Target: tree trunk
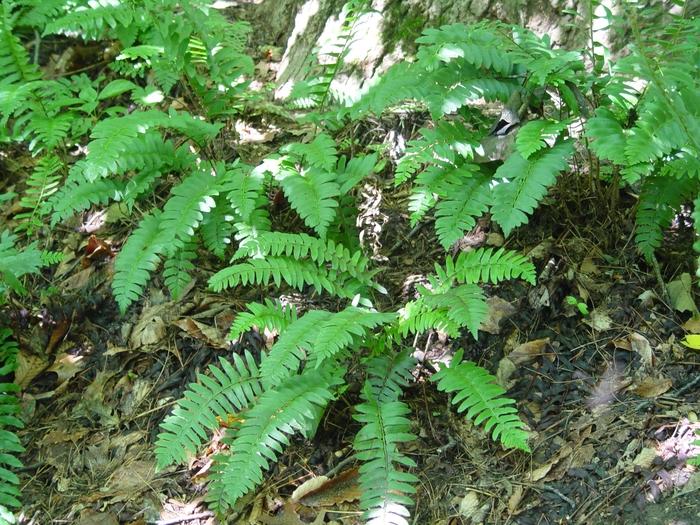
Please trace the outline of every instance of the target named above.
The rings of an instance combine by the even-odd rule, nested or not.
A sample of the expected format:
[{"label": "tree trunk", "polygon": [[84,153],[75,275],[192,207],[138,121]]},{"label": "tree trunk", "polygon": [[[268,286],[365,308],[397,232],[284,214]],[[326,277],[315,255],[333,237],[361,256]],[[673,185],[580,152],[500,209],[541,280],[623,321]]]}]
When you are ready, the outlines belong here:
[{"label": "tree trunk", "polygon": [[[578,10],[579,0],[372,0],[372,12],[362,17],[358,40],[363,52],[352,52],[347,62],[354,65],[355,72],[366,79],[415,50],[415,40],[425,28],[458,22],[468,23],[486,19],[496,19],[525,26],[541,35],[548,34],[555,45],[571,46],[582,42],[586,37],[586,27],[571,23],[571,16],[565,12]],[[237,15],[250,21],[254,28],[264,28],[264,32],[254,35],[254,43],[275,44],[284,50],[277,78],[280,83],[298,80],[305,77],[309,57],[319,42],[332,37],[333,30],[339,26],[339,17],[346,0],[264,0],[254,5],[250,4],[239,8]]]}]

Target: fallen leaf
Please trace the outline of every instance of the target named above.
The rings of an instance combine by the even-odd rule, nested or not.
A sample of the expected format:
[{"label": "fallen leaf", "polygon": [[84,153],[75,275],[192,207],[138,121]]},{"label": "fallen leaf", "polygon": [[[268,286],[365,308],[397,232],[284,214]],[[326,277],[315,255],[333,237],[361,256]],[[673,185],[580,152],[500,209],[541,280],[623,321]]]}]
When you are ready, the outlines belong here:
[{"label": "fallen leaf", "polygon": [[518,485],[514,488],[513,492],[509,498],[507,503],[509,512],[511,514],[515,514],[522,500],[524,493],[524,489],[522,485]]},{"label": "fallen leaf", "polygon": [[592,328],[597,331],[604,331],[608,330],[612,327],[613,323],[611,319],[608,315],[606,311],[601,309],[594,309],[586,319],[583,321]]},{"label": "fallen leaf", "polygon": [[481,326],[479,330],[495,335],[500,334],[500,326],[501,322],[514,314],[516,309],[511,303],[497,296],[487,298],[488,310],[488,317]]},{"label": "fallen leaf", "polygon": [[700,335],[694,334],[688,334],[681,342],[682,344],[693,350],[700,351]]},{"label": "fallen leaf", "polygon": [[544,350],[550,342],[550,338],[547,337],[526,342],[516,347],[508,356],[509,359],[513,361],[516,365],[526,363],[534,359],[539,356],[544,355],[550,356],[552,354],[544,352]]},{"label": "fallen leaf", "polygon": [[634,459],[631,464],[627,466],[627,471],[634,471],[636,467],[646,470],[650,468],[653,462],[657,455],[657,452],[655,448],[643,448],[637,455]]},{"label": "fallen leaf", "polygon": [[468,522],[476,524],[481,523],[483,520],[490,507],[489,501],[482,505],[480,505],[478,494],[474,491],[468,491],[460,502],[459,509],[459,514]]},{"label": "fallen leaf", "polygon": [[683,273],[678,280],[667,283],[667,289],[671,305],[677,310],[681,312],[687,311],[692,312],[694,317],[696,317],[700,315],[692,295],[692,284],[690,274],[686,273]]},{"label": "fallen leaf", "polygon": [[97,512],[88,508],[87,510],[82,511],[76,525],[118,525],[119,522],[116,516],[110,512]]},{"label": "fallen leaf", "polygon": [[48,361],[45,357],[23,351],[20,351],[17,357],[17,363],[15,373],[15,382],[21,389],[25,389],[31,382],[35,378],[45,370],[49,364]]},{"label": "fallen leaf", "polygon": [[664,377],[646,377],[636,385],[629,389],[634,393],[645,398],[652,398],[663,394],[671,388],[672,384],[672,380]]},{"label": "fallen leaf", "polygon": [[541,466],[530,472],[528,476],[529,481],[535,482],[540,480],[544,478],[549,472],[553,468],[553,463],[548,463]]},{"label": "fallen leaf", "polygon": [[146,311],[142,316],[132,331],[129,341],[130,347],[134,349],[140,349],[143,347],[156,344],[162,340],[166,335],[166,325],[163,319],[160,315]]},{"label": "fallen leaf", "polygon": [[292,495],[292,501],[298,501],[304,505],[313,507],[318,506],[330,506],[345,502],[355,501],[359,499],[361,494],[359,484],[359,471],[356,467],[345,471],[331,479],[322,476],[309,480],[296,489]]},{"label": "fallen leaf", "polygon": [[229,345],[223,333],[216,328],[205,324],[188,317],[177,320],[173,323],[184,331],[190,336],[196,339],[204,341],[209,346],[224,349],[228,349]]},{"label": "fallen leaf", "polygon": [[648,340],[645,337],[638,333],[634,332],[629,337],[631,348],[632,350],[640,355],[641,360],[643,367],[650,367],[653,363],[653,352]]},{"label": "fallen leaf", "polygon": [[76,375],[79,371],[83,369],[85,365],[83,362],[84,356],[68,354],[68,353],[57,355],[56,359],[51,367],[46,370],[49,372],[54,372],[58,377],[58,385],[61,385],[69,380]]}]

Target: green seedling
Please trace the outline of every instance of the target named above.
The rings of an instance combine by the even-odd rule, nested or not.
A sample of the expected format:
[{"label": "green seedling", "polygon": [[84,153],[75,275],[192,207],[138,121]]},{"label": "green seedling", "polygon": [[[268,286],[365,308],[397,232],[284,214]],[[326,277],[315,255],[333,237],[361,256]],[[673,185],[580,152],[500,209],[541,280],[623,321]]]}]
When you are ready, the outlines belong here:
[{"label": "green seedling", "polygon": [[566,296],[565,300],[569,305],[574,306],[578,309],[581,315],[585,317],[589,315],[589,310],[586,303],[573,296]]}]

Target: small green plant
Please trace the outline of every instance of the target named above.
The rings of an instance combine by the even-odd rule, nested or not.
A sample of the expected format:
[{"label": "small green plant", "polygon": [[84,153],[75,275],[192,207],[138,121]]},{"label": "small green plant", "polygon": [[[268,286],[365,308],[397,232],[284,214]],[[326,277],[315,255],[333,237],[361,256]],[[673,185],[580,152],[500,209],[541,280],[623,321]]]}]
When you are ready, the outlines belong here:
[{"label": "small green plant", "polygon": [[586,303],[582,301],[573,296],[570,295],[565,297],[566,304],[576,307],[582,316],[586,317],[590,314],[588,307]]}]

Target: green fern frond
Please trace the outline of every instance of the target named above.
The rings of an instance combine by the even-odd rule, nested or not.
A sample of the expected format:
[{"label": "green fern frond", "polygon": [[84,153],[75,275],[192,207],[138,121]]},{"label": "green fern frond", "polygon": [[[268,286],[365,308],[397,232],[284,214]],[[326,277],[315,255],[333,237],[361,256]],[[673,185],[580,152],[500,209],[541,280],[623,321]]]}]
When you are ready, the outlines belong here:
[{"label": "green fern frond", "polygon": [[459,326],[450,319],[442,309],[436,310],[427,306],[421,297],[417,300],[408,302],[399,310],[397,323],[389,331],[389,335],[397,339],[405,337],[409,334],[415,335],[419,335],[431,330],[439,330],[453,337],[459,337]]},{"label": "green fern frond", "polygon": [[[18,417],[21,411],[19,401],[16,394],[21,390],[15,383],[0,383],[0,507],[13,508],[21,507],[19,486],[20,482],[18,476],[9,469],[20,469],[24,466],[16,456],[25,451],[13,429],[20,429],[25,426]],[[0,375],[5,376],[12,374],[16,368],[16,360],[19,350],[17,343],[12,340],[12,331],[6,328],[0,328]]]},{"label": "green fern frond", "polygon": [[221,179],[211,174],[209,170],[199,169],[185,178],[180,184],[172,188],[170,197],[164,206],[160,227],[163,239],[170,243],[166,250],[170,252],[182,248],[192,237],[204,218],[216,205],[214,198],[218,195],[221,184]]},{"label": "green fern frond", "polygon": [[367,382],[375,399],[379,402],[394,401],[399,399],[402,393],[402,389],[415,379],[413,378],[412,371],[415,366],[416,362],[407,350],[400,352],[371,358],[366,362],[367,378]]},{"label": "green fern frond", "polygon": [[50,22],[45,28],[44,34],[66,34],[77,33],[82,35],[87,40],[96,40],[102,37],[107,30],[119,27],[128,27],[134,19],[135,14],[129,2],[116,0],[88,0],[88,5],[75,7],[63,16]]},{"label": "green fern frond", "polygon": [[245,263],[236,264],[219,271],[209,279],[209,288],[218,293],[227,288],[233,288],[239,285],[266,285],[273,281],[279,287],[284,282],[288,285],[301,291],[305,285],[311,285],[320,293],[324,290],[331,294],[345,296],[346,292],[341,284],[333,282],[331,274],[310,261],[297,261],[291,258],[283,257],[269,257],[265,259],[252,259]]},{"label": "green fern frond", "polygon": [[223,358],[219,360],[219,366],[212,365],[208,367],[210,375],[198,374],[196,383],[191,383],[171,413],[160,425],[160,431],[155,446],[158,470],[174,463],[187,462],[188,456],[193,455],[207,438],[207,434],[221,427],[217,417],[227,420],[227,416],[236,414],[249,407],[262,392],[262,388],[258,366],[250,353],[246,351],[243,358],[234,353],[231,357],[232,363]]},{"label": "green fern frond", "polygon": [[222,188],[222,193],[225,193],[230,203],[231,207],[238,215],[241,221],[247,221],[257,206],[258,201],[263,191],[264,183],[264,178],[263,174],[256,171],[249,172],[245,166],[236,165],[230,167],[226,174],[226,182]]},{"label": "green fern frond", "polygon": [[229,341],[236,341],[244,333],[255,327],[261,332],[265,329],[272,330],[282,333],[291,324],[297,320],[297,309],[292,305],[284,305],[277,301],[273,301],[266,299],[265,304],[255,303],[248,303],[246,307],[248,311],[239,314],[230,327],[228,338]]},{"label": "green fern frond", "polygon": [[121,312],[124,313],[130,304],[136,301],[150,278],[150,273],[156,269],[160,262],[159,255],[163,253],[165,248],[162,244],[162,236],[160,228],[162,217],[161,210],[156,210],[143,218],[138,227],[130,236],[115,259],[115,272],[112,284],[113,291]]},{"label": "green fern frond", "polygon": [[285,194],[292,206],[299,214],[307,226],[313,228],[323,239],[330,223],[334,220],[338,203],[337,198],[341,192],[333,174],[326,172],[317,167],[312,167],[299,173],[291,173],[282,180],[282,186]]},{"label": "green fern frond", "polygon": [[513,154],[500,166],[495,175],[496,179],[507,178],[510,182],[498,184],[493,191],[494,204],[492,208],[493,218],[502,228],[506,236],[515,228],[528,222],[528,214],[531,214],[556,180],[557,174],[568,167],[568,160],[573,152],[573,142],[566,141],[526,159],[518,153]]},{"label": "green fern frond", "polygon": [[519,129],[516,138],[516,146],[519,153],[526,159],[547,146],[548,142],[554,142],[559,136],[562,131],[571,123],[570,120],[563,120],[559,121],[551,120],[534,120],[527,123]]},{"label": "green fern frond", "polygon": [[442,246],[447,249],[460,239],[476,225],[475,219],[486,213],[491,203],[490,179],[485,176],[476,176],[462,180],[457,183],[447,184],[444,189],[446,197],[437,202],[436,213],[435,229]]},{"label": "green fern frond", "polygon": [[111,200],[115,199],[121,194],[122,186],[119,182],[109,179],[101,179],[90,182],[85,180],[68,182],[48,200],[52,208],[51,223],[52,227],[81,211],[87,210],[94,205],[105,205]]},{"label": "green fern frond", "polygon": [[9,88],[31,82],[40,78],[40,73],[37,67],[31,63],[28,53],[13,32],[14,27],[18,12],[12,12],[16,2],[4,1],[0,5],[0,80],[0,93]]},{"label": "green fern frond", "polygon": [[329,264],[332,269],[347,273],[362,282],[370,282],[372,273],[368,272],[369,259],[359,251],[351,252],[341,244],[328,240],[317,239],[306,234],[292,234],[280,232],[263,232],[259,236],[254,247],[242,247],[234,255],[233,260],[246,256],[284,256],[299,260],[308,258],[320,265]]},{"label": "green fern frond", "polygon": [[504,396],[505,390],[497,384],[495,377],[482,368],[469,361],[462,362],[463,351],[459,350],[453,358],[449,367],[442,369],[430,379],[437,384],[439,390],[450,393],[456,393],[451,402],[457,406],[458,413],[467,411],[466,417],[473,421],[475,425],[483,425],[486,432],[490,432],[493,439],[498,440],[507,448],[515,448],[529,452],[528,439],[528,434],[524,429],[524,423],[519,419],[515,405],[515,401]]},{"label": "green fern frond", "polygon": [[689,179],[676,180],[672,182],[662,177],[650,177],[645,180],[642,186],[636,214],[635,240],[639,251],[648,261],[652,260],[657,249],[662,245],[664,229],[668,227],[684,200],[691,198],[693,191],[697,191],[698,185],[696,181]]},{"label": "green fern frond", "polygon": [[363,425],[356,436],[353,445],[358,459],[363,462],[359,470],[362,493],[360,503],[365,512],[366,523],[374,525],[405,525],[410,514],[406,507],[413,504],[410,494],[415,493],[416,475],[400,470],[398,466],[411,468],[416,466],[415,462],[400,451],[397,445],[414,440],[415,436],[410,433],[410,420],[406,417],[410,412],[409,407],[401,401],[388,399],[380,400],[373,391],[372,385],[369,381],[365,383],[362,395],[363,402],[356,406],[357,413],[352,417]]},{"label": "green fern frond", "polygon": [[488,308],[484,293],[477,284],[465,284],[451,288],[443,293],[426,293],[421,295],[425,304],[431,308],[443,310],[447,318],[460,327],[467,327],[476,340],[478,336],[478,331],[482,323],[488,316]]},{"label": "green fern frond", "polygon": [[620,165],[626,164],[626,158],[625,154],[626,144],[626,138],[625,133],[617,118],[609,109],[600,107],[596,111],[595,116],[588,120],[586,124],[586,133],[588,137],[592,139],[590,146],[597,156],[602,159],[606,159]]},{"label": "green fern frond", "polygon": [[215,510],[221,512],[234,506],[240,497],[256,487],[262,480],[263,472],[269,468],[269,463],[274,462],[289,442],[288,436],[297,431],[308,433],[309,427],[315,425],[319,411],[324,409],[333,396],[333,390],[342,372],[324,367],[288,378],[275,389],[266,391],[258,398],[255,405],[246,412],[246,417],[230,442],[230,455],[216,455],[210,478],[211,484],[207,499]]},{"label": "green fern frond", "polygon": [[324,133],[320,133],[310,143],[294,143],[282,148],[282,152],[287,152],[297,157],[299,161],[305,163],[305,165],[318,167],[327,172],[334,170],[337,160],[337,153],[334,140],[328,135]]},{"label": "green fern frond", "polygon": [[319,325],[331,318],[333,314],[323,310],[313,310],[308,312],[303,316],[295,320],[287,326],[269,352],[268,358],[262,366],[262,374],[267,388],[276,386],[290,376],[298,373],[301,364],[307,357],[313,342],[320,332]]},{"label": "green fern frond", "polygon": [[176,249],[174,253],[169,252],[164,264],[163,275],[164,281],[173,299],[179,299],[183,291],[192,279],[192,273],[196,266],[191,262],[197,258],[196,247],[196,243],[192,241],[188,241],[183,246]]},{"label": "green fern frond", "polygon": [[455,261],[449,255],[446,259],[444,268],[436,264],[435,268],[437,277],[443,282],[448,282],[455,278],[460,283],[475,283],[488,282],[496,284],[504,280],[520,278],[533,285],[535,284],[536,275],[534,265],[524,256],[517,252],[501,248],[495,251],[491,248],[481,248],[479,249],[460,253]]},{"label": "green fern frond", "polygon": [[220,259],[224,259],[225,253],[231,243],[234,229],[234,213],[224,195],[219,195],[214,198],[215,205],[211,211],[205,216],[200,228],[202,239],[206,249]]},{"label": "green fern frond", "polygon": [[50,207],[46,200],[56,192],[61,181],[60,171],[64,168],[63,161],[54,155],[48,155],[40,159],[34,168],[32,175],[26,179],[27,188],[19,203],[26,211],[19,213],[14,217],[21,223],[17,226],[17,231],[26,231],[29,237],[43,226],[43,217],[49,213]]},{"label": "green fern frond", "polygon": [[36,241],[20,250],[15,247],[17,236],[4,229],[0,234],[0,303],[3,302],[6,291],[5,284],[17,293],[24,295],[26,291],[19,280],[20,277],[30,274],[36,274],[45,265],[41,256],[41,252],[37,247]]}]

